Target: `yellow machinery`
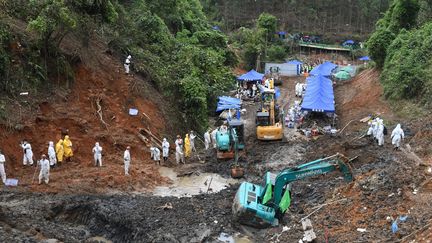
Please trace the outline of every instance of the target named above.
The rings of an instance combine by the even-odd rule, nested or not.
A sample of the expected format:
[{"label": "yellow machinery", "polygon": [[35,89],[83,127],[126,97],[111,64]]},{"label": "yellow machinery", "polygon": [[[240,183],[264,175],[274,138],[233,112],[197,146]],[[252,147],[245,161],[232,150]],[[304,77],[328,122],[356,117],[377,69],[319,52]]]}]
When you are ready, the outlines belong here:
[{"label": "yellow machinery", "polygon": [[279,109],[276,105],[276,100],[273,79],[270,79],[267,84],[268,88],[261,85],[258,85],[261,95],[261,103],[260,108],[257,112],[256,121],[256,127],[257,139],[262,140],[281,140],[283,137],[283,127],[282,118],[280,114]]}]

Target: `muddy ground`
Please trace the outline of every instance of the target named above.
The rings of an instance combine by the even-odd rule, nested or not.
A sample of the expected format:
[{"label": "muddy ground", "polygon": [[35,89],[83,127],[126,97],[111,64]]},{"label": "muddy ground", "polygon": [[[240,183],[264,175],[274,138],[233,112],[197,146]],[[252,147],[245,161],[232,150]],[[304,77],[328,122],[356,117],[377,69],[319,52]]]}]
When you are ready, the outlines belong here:
[{"label": "muddy ground", "polygon": [[[182,198],[153,196],[151,192],[155,185],[169,185],[169,179],[160,177],[157,167],[146,158],[147,153],[142,153],[130,179],[123,179],[118,158],[108,159],[108,165],[101,171],[82,161],[66,165],[68,173],[79,173],[79,179],[74,179],[72,175],[62,177],[60,171],[53,173],[53,185],[37,187],[28,183],[16,188],[1,188],[0,201],[0,242],[38,242],[50,239],[66,242],[164,242],[217,242],[221,233],[226,233],[240,242],[296,242],[304,236],[299,219],[307,216],[312,222],[318,242],[390,242],[428,239],[428,226],[432,217],[430,206],[432,185],[429,172],[432,130],[431,119],[405,119],[395,116],[387,104],[380,98],[382,93],[375,70],[366,70],[353,80],[335,87],[339,129],[351,122],[344,131],[334,136],[327,135],[309,140],[292,130],[286,131],[289,137],[285,142],[256,142],[253,126],[255,103],[245,102],[247,126],[247,153],[239,161],[246,169],[246,177],[217,193],[206,193]],[[351,158],[358,157],[352,163],[355,182],[346,183],[338,172],[309,178],[293,183],[293,203],[282,223],[277,227],[259,230],[243,226],[232,220],[231,211],[232,200],[239,183],[244,180],[260,183],[266,170],[277,172],[286,167],[300,164],[340,152]],[[411,145],[411,149],[406,147],[401,151],[394,152],[387,136],[385,146],[380,148],[367,138],[359,138],[366,130],[366,125],[358,120],[373,112],[380,113],[389,126],[402,122],[406,133],[405,143]],[[200,156],[190,160],[187,165],[177,166],[169,165],[180,175],[185,176],[203,173],[216,173],[228,178],[231,161],[217,161],[213,152],[200,152]],[[282,88],[283,100],[282,106],[293,102],[293,88],[297,79],[287,79]],[[23,176],[29,182],[32,170],[26,167],[23,173],[19,167],[19,159],[15,158],[12,175]],[[399,223],[399,232],[392,234],[391,221],[402,215],[408,215],[407,221]],[[62,117],[56,113],[57,109],[49,109],[45,107],[42,111],[60,122]],[[136,123],[124,128],[124,132],[130,137],[140,124]],[[131,137],[131,141],[137,142],[136,137]],[[15,141],[19,136],[11,134]],[[121,152],[115,146],[109,148]],[[115,127],[123,126],[121,121]],[[162,116],[155,113],[152,117]]]}]

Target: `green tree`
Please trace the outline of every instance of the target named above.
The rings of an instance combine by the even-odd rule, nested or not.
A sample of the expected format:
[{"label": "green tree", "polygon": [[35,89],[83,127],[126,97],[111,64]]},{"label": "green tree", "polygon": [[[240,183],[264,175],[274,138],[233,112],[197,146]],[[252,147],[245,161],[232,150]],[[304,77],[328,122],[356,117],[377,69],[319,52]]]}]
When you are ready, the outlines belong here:
[{"label": "green tree", "polygon": [[375,62],[380,69],[384,66],[385,58],[386,60],[387,49],[390,44],[393,40],[395,36],[391,31],[386,28],[381,28],[374,32],[367,42],[367,46],[369,51],[369,54],[371,57]]},{"label": "green tree", "polygon": [[40,10],[36,18],[30,21],[28,25],[28,28],[37,32],[39,36],[43,43],[43,48],[45,53],[47,53],[49,49],[49,45],[52,44],[56,47],[56,49],[60,46],[61,42],[66,35],[77,26],[77,18],[75,14],[69,8],[65,3],[64,0],[49,0],[43,1],[33,0],[30,2],[36,9],[40,9]]},{"label": "green tree", "polygon": [[259,17],[257,21],[257,28],[263,30],[262,35],[264,36],[262,37],[268,40],[266,41],[271,41],[277,29],[277,18],[274,16],[270,14],[266,13],[262,13]]}]

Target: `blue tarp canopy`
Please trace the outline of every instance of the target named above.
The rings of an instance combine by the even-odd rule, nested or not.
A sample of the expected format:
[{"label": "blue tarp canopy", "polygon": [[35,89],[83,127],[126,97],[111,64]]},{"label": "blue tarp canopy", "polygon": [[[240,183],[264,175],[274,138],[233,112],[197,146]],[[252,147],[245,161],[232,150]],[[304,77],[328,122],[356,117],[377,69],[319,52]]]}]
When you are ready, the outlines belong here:
[{"label": "blue tarp canopy", "polygon": [[347,40],[341,44],[344,46],[349,45],[353,45],[355,42],[352,40]]},{"label": "blue tarp canopy", "polygon": [[240,109],[241,107],[241,100],[239,99],[226,96],[222,96],[217,98],[219,99],[217,106],[216,112],[218,112],[229,109]]},{"label": "blue tarp canopy", "polygon": [[323,76],[319,75],[320,76],[311,76],[307,78],[307,86],[304,98],[301,107],[302,110],[320,112],[335,112],[334,100],[334,96],[332,82],[331,80]]},{"label": "blue tarp canopy", "polygon": [[241,81],[261,81],[264,75],[264,74],[258,72],[254,70],[250,70],[250,71],[238,77],[237,79]]},{"label": "blue tarp canopy", "polygon": [[301,61],[295,60],[290,60],[292,61],[288,61],[287,64],[298,65],[302,65],[303,63]]},{"label": "blue tarp canopy", "polygon": [[219,103],[237,104],[241,105],[241,100],[239,99],[227,96],[220,96],[222,97],[218,97],[219,101]]},{"label": "blue tarp canopy", "polygon": [[332,72],[337,66],[337,65],[327,61],[319,65],[312,69],[312,70],[310,73],[310,75],[315,75],[315,76],[319,75],[324,76],[330,76]]},{"label": "blue tarp canopy", "polygon": [[371,60],[369,56],[363,56],[358,59],[361,61],[370,61]]}]

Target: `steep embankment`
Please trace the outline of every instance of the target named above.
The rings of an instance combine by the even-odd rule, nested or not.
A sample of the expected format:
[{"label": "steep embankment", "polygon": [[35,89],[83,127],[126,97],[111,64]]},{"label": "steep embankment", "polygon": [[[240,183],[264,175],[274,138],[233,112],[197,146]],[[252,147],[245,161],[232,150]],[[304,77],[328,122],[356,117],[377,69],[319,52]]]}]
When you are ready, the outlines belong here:
[{"label": "steep embankment", "polygon": [[[138,128],[146,128],[159,137],[164,136],[166,131],[172,129],[166,124],[165,115],[168,105],[163,103],[162,96],[152,87],[150,83],[139,76],[124,74],[122,63],[118,58],[110,54],[106,45],[95,35],[88,48],[83,48],[73,36],[69,36],[63,41],[62,50],[66,53],[72,53],[80,59],[74,67],[75,80],[69,90],[59,89],[45,97],[32,97],[31,93],[26,99],[34,99],[43,101],[33,106],[37,108],[27,109],[21,107],[23,121],[18,130],[12,130],[0,125],[0,146],[3,150],[7,158],[6,169],[8,177],[19,179],[19,184],[37,191],[76,192],[93,192],[113,190],[138,190],[151,187],[164,181],[159,174],[149,158],[149,152],[145,145],[138,137]],[[19,145],[21,140],[28,139],[32,146],[35,158],[39,159],[42,154],[46,154],[48,141],[59,141],[62,129],[68,129],[73,145],[75,155],[72,162],[68,162],[57,168],[51,170],[50,186],[37,186],[37,173],[34,177],[35,167],[22,167],[22,151]],[[122,154],[127,145],[132,146],[132,172],[131,177],[124,177]],[[104,150],[103,157],[103,168],[97,168],[93,166],[93,160],[92,149],[96,141],[100,142]],[[140,111],[137,117],[128,115],[129,108],[136,108]]]}]

